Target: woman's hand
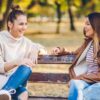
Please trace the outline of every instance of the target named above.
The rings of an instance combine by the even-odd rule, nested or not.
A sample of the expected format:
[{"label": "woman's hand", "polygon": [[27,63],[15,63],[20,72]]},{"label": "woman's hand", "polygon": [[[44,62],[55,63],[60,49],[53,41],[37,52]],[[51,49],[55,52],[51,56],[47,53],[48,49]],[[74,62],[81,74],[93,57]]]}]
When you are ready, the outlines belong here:
[{"label": "woman's hand", "polygon": [[34,63],[31,59],[25,58],[23,59],[18,59],[14,61],[17,66],[24,65],[31,67],[34,67],[35,65],[35,61]]},{"label": "woman's hand", "polygon": [[55,55],[57,55],[62,52],[60,51],[59,47],[56,47],[55,49],[54,47],[51,53]]},{"label": "woman's hand", "polygon": [[66,51],[65,48],[57,47],[53,49],[51,53],[51,54],[56,55],[62,55],[70,53]]},{"label": "woman's hand", "polygon": [[5,62],[4,67],[5,72],[6,72],[16,67],[21,65],[25,65],[29,67],[34,67],[36,64],[36,62],[33,62],[31,59],[25,58],[21,59],[17,59],[9,62]]}]

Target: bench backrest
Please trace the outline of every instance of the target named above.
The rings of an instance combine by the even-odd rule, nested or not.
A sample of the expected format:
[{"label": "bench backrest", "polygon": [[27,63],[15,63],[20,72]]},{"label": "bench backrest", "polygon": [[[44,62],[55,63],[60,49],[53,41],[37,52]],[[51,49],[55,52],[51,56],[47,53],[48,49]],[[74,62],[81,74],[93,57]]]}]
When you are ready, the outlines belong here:
[{"label": "bench backrest", "polygon": [[[49,82],[50,84],[50,82],[54,83],[58,82],[56,83],[65,83],[69,81],[69,74],[63,73],[39,73],[36,72],[32,73],[32,74],[30,78],[30,81],[35,82]],[[61,56],[55,55],[40,55],[38,58],[38,64],[71,64],[74,59],[75,59],[75,55],[59,55]]]}]

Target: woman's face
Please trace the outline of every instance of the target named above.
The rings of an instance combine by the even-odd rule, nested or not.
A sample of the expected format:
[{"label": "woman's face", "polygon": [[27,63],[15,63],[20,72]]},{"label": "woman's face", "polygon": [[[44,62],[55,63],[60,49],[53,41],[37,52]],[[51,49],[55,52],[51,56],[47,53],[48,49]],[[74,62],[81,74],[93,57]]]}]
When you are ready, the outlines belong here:
[{"label": "woman's face", "polygon": [[27,28],[27,17],[24,15],[21,15],[17,16],[17,17],[12,24],[11,22],[8,22],[8,27],[10,28],[10,32],[12,35],[13,36],[16,38],[18,38],[24,35],[25,32]]},{"label": "woman's face", "polygon": [[90,23],[88,18],[86,18],[84,28],[85,33],[86,37],[93,38],[94,34],[94,31]]}]

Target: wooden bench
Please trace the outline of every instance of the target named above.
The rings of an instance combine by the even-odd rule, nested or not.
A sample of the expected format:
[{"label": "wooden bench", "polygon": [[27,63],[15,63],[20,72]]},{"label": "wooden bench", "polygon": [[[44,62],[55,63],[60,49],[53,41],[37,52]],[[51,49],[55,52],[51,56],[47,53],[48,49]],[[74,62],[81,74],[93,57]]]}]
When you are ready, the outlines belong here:
[{"label": "wooden bench", "polygon": [[[29,80],[31,82],[36,82],[51,83],[56,83],[63,84],[61,83],[66,84],[68,84],[66,83],[70,80],[69,75],[70,74],[56,73],[39,73],[36,72],[32,73],[32,74]],[[75,55],[63,55],[59,56],[53,55],[40,55],[38,58],[38,64],[50,64],[48,65],[55,64],[71,64],[74,59],[75,59]],[[30,100],[65,100],[68,98],[66,97],[67,98],[61,97],[48,97],[44,96],[46,97],[36,96],[30,96]]]}]

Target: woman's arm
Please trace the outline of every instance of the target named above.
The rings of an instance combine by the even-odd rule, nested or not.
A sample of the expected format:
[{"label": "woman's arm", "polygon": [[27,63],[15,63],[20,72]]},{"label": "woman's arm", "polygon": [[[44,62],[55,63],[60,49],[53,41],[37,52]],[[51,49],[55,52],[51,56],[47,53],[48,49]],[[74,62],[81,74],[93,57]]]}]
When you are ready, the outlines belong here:
[{"label": "woman's arm", "polygon": [[81,48],[82,47],[79,48],[75,51],[68,51],[64,48],[60,47],[57,47],[53,49],[52,52],[53,55],[64,55],[69,54],[73,54],[77,55]]},{"label": "woman's arm", "polygon": [[12,62],[5,62],[4,64],[4,68],[5,72],[6,72],[16,67],[17,65],[15,61],[10,61]]},{"label": "woman's arm", "polygon": [[34,64],[32,60],[27,58],[22,58],[24,59],[17,59],[9,62],[5,62],[4,64],[4,68],[5,72],[6,72],[18,66],[22,65],[26,65],[30,67],[31,67],[35,66],[35,62]]},{"label": "woman's arm", "polygon": [[89,83],[93,83],[100,82],[100,71],[96,73],[91,73],[87,74],[87,73],[77,76],[75,79],[83,80]]},{"label": "woman's arm", "polygon": [[84,47],[85,45],[86,47],[86,42],[84,42],[79,48],[74,51],[66,51],[68,50],[62,47],[59,47],[53,48],[52,53],[54,55],[61,55],[72,54],[77,55]]},{"label": "woman's arm", "polygon": [[[43,45],[36,43],[35,46],[36,49],[37,47],[38,55],[43,55],[47,54],[47,50],[46,49]],[[34,48],[34,43],[33,46]]]}]

